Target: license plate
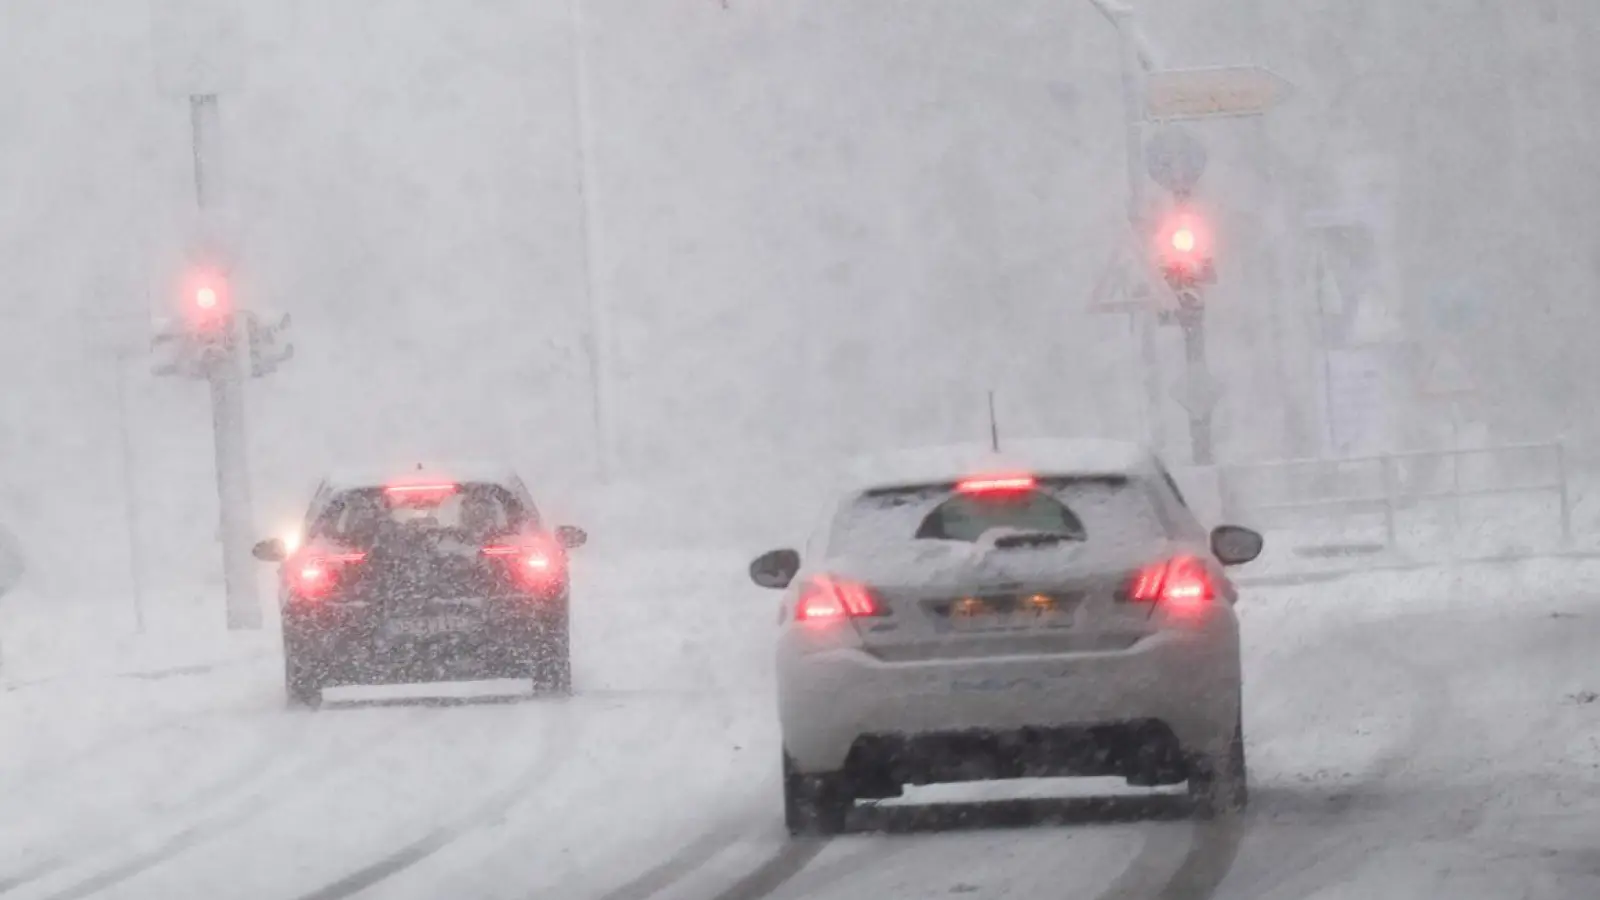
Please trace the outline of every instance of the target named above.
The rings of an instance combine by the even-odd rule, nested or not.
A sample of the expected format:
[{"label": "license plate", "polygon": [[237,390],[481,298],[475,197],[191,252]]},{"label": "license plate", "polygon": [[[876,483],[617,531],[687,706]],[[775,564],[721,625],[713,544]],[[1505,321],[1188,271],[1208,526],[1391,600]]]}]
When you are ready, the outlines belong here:
[{"label": "license plate", "polygon": [[424,637],[451,634],[475,630],[480,624],[475,617],[464,615],[441,615],[431,617],[393,620],[388,623],[387,630],[391,636]]},{"label": "license plate", "polygon": [[950,630],[961,632],[1027,630],[1042,628],[1059,628],[1072,626],[1076,599],[1042,595],[1025,595],[1017,597],[993,598],[965,598],[950,604],[945,613]]}]

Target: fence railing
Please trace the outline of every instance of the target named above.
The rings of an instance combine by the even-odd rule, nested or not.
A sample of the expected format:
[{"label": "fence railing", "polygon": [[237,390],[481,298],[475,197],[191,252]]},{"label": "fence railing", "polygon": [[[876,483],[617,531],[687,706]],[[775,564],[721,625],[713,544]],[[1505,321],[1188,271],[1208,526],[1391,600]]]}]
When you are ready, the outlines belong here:
[{"label": "fence railing", "polygon": [[[1401,507],[1419,502],[1526,494],[1553,494],[1558,498],[1561,535],[1564,542],[1572,538],[1572,514],[1566,455],[1560,443],[1526,443],[1462,449],[1412,451],[1366,456],[1218,465],[1217,476],[1222,510],[1227,520],[1245,522],[1249,515],[1289,512],[1342,512],[1375,511],[1382,514],[1386,545],[1393,548],[1397,541],[1396,516]],[[1552,474],[1541,481],[1489,486],[1462,486],[1460,461],[1473,457],[1507,457],[1520,454],[1548,457]],[[1286,476],[1309,469],[1314,475],[1295,481],[1356,481],[1362,485],[1347,492],[1336,491],[1331,495],[1254,502],[1245,498],[1241,482],[1250,474],[1278,472]],[[1405,487],[1400,484],[1403,468],[1417,464],[1440,463],[1448,460],[1451,465],[1450,487],[1428,489]],[[1350,469],[1365,469],[1368,477],[1348,477]],[[1341,471],[1346,477],[1327,477],[1328,472]]]}]

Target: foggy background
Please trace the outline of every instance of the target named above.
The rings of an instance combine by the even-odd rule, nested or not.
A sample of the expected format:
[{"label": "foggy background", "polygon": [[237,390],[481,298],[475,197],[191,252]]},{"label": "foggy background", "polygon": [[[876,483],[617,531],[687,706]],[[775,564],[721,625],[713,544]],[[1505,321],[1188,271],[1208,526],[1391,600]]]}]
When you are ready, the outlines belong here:
[{"label": "foggy background", "polygon": [[[611,354],[623,481],[665,487],[608,499],[612,515],[635,508],[665,544],[791,521],[793,503],[750,493],[817,477],[842,454],[937,441],[986,439],[985,390],[996,389],[1007,435],[1148,435],[1139,345],[1126,316],[1089,314],[1093,286],[1128,235],[1122,115],[1114,30],[1082,0],[824,0],[586,0],[597,298],[612,310]],[[1262,63],[1297,85],[1296,96],[1265,119],[1195,123],[1213,158],[1196,199],[1218,223],[1219,283],[1209,292],[1221,459],[1268,459],[1480,442],[1563,438],[1580,459],[1595,454],[1600,416],[1590,415],[1599,169],[1592,164],[1600,62],[1591,51],[1600,7],[1580,0],[1504,4],[1482,0],[1144,0],[1136,4],[1168,67]],[[247,391],[257,519],[265,532],[291,522],[326,469],[363,461],[491,457],[513,461],[537,493],[579,496],[596,471],[581,161],[568,0],[245,3],[238,77],[220,98],[241,305],[292,312],[297,358]],[[161,586],[215,578],[215,487],[204,385],[149,375],[147,316],[176,313],[175,276],[194,208],[187,100],[162,86],[147,0],[6,0],[0,7],[0,294],[4,306],[0,505],[29,555],[36,589],[63,596],[121,586],[128,568],[123,485],[131,480],[148,580]],[[1329,436],[1323,345],[1377,347],[1389,392],[1384,417],[1353,440]],[[1458,359],[1472,380],[1456,424],[1426,384],[1441,353]],[[1172,460],[1188,459],[1181,410],[1162,409]],[[1176,333],[1162,329],[1163,389],[1180,374]],[[131,479],[123,473],[117,379],[126,392]]]}]

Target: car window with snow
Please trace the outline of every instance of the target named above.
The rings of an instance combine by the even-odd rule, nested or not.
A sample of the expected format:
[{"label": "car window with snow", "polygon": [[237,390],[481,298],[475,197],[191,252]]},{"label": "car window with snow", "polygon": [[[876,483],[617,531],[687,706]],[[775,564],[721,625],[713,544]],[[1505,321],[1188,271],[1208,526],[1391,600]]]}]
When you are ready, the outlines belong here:
[{"label": "car window with snow", "polygon": [[834,519],[827,546],[830,554],[851,553],[923,538],[974,542],[992,528],[1062,533],[1105,545],[1163,536],[1164,526],[1146,488],[1129,478],[1069,478],[1045,481],[1039,489],[1012,493],[964,494],[950,484],[866,492],[843,507]]},{"label": "car window with snow", "polygon": [[468,483],[449,486],[448,490],[415,492],[411,495],[384,488],[367,488],[344,491],[331,499],[312,527],[311,535],[331,537],[362,545],[370,544],[387,529],[402,527],[417,529],[452,530],[484,535],[508,532],[538,521],[509,490],[497,485]]}]

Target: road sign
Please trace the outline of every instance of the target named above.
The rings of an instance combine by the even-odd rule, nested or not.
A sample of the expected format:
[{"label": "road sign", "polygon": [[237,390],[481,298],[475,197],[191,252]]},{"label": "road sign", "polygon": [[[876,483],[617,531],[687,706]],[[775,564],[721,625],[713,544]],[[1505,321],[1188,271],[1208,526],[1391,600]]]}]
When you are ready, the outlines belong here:
[{"label": "road sign", "polygon": [[1388,401],[1385,357],[1379,348],[1356,347],[1326,350],[1327,400],[1327,422],[1332,449],[1337,453],[1351,453],[1380,448],[1387,424]]},{"label": "road sign", "polygon": [[1150,308],[1154,296],[1146,274],[1147,267],[1126,245],[1119,245],[1108,258],[1098,277],[1090,299],[1090,311],[1104,313],[1128,313]]},{"label": "road sign", "polygon": [[1195,119],[1262,115],[1292,94],[1293,87],[1288,81],[1267,69],[1257,66],[1226,67],[1158,71],[1150,73],[1147,80],[1146,109],[1148,117],[1155,120]]},{"label": "road sign", "polygon": [[1208,155],[1205,145],[1188,130],[1175,125],[1166,125],[1152,135],[1145,145],[1145,160],[1148,174],[1156,183],[1174,194],[1185,195],[1190,193],[1206,170]]},{"label": "road sign", "polygon": [[1470,328],[1477,322],[1482,308],[1481,295],[1469,286],[1461,283],[1452,283],[1436,287],[1427,294],[1426,307],[1432,324],[1438,329],[1446,333],[1457,334]]}]

